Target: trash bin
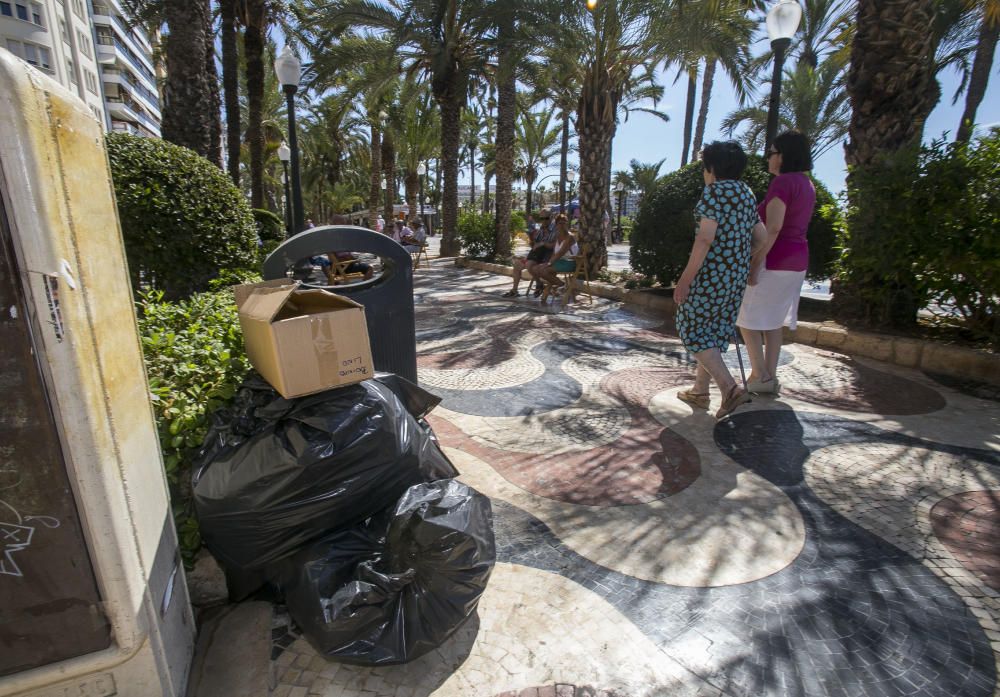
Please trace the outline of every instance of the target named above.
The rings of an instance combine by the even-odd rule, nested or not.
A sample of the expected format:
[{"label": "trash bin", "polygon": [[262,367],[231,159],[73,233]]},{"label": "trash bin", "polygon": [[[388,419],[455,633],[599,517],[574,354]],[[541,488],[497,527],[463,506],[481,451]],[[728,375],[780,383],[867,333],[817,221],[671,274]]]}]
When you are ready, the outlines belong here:
[{"label": "trash bin", "polygon": [[[409,252],[388,236],[357,226],[334,225],[313,228],[300,233],[285,241],[266,258],[263,269],[265,280],[285,278],[293,267],[302,259],[335,251],[346,251],[375,254],[382,260],[382,272],[370,280],[334,288],[336,293],[350,298],[364,306],[365,310],[375,370],[395,373],[413,382],[417,382],[412,260]],[[324,288],[328,286],[305,283],[306,286]]]}]

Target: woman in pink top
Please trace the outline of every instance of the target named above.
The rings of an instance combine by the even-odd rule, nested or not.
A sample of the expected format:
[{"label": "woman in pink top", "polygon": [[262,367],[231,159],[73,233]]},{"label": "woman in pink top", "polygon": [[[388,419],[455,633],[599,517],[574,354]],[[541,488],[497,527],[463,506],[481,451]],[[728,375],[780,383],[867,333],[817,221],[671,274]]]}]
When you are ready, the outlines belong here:
[{"label": "woman in pink top", "polygon": [[786,131],[775,138],[768,153],[768,169],[775,176],[758,211],[768,231],[767,243],[752,257],[749,279],[737,320],[749,354],[751,373],[748,385],[751,392],[776,393],[780,388],[776,373],[782,342],[782,327],[786,325],[795,330],[800,292],[808,265],[807,228],[815,206],[815,189],[807,173],[812,167],[809,139],[798,131]]}]

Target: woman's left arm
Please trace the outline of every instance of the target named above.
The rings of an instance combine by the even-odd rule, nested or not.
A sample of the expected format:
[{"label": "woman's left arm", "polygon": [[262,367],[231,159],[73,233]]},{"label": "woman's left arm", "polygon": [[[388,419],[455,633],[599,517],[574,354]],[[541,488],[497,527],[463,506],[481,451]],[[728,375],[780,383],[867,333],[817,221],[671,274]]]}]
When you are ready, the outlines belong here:
[{"label": "woman's left arm", "polygon": [[690,290],[690,286],[701,267],[714,240],[718,225],[717,221],[702,216],[688,262],[675,288],[674,295],[674,301],[678,304],[683,304],[686,300]]}]

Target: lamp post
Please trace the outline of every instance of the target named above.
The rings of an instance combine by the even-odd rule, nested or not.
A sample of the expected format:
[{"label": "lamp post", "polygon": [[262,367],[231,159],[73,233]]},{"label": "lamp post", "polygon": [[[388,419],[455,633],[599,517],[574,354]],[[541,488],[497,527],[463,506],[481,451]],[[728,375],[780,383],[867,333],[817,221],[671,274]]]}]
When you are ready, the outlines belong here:
[{"label": "lamp post", "polygon": [[283,171],[282,181],[284,188],[284,203],[286,231],[286,237],[292,236],[293,215],[288,167],[291,151],[287,144],[283,142],[278,149],[278,154],[279,158],[282,163]]},{"label": "lamp post", "polygon": [[767,13],[766,24],[774,56],[774,63],[765,140],[765,153],[769,151],[776,134],[778,123],[782,71],[786,52],[797,29],[802,15],[802,8],[796,0],[778,0]]},{"label": "lamp post", "polygon": [[[572,201],[574,197],[575,192],[575,188],[574,184],[576,180],[577,174],[574,170],[569,170],[566,174],[566,179],[570,186],[569,195],[569,200]],[[566,212],[562,208],[560,212]]]},{"label": "lamp post", "polygon": [[622,232],[621,221],[623,204],[624,200],[624,195],[626,190],[623,183],[619,182],[616,187],[615,192],[618,198],[617,215],[617,231],[620,236]]},{"label": "lamp post", "polygon": [[419,179],[419,200],[420,217],[424,227],[425,234],[429,227],[426,218],[424,207],[424,183],[426,172],[426,165],[422,162],[418,164],[416,171]]},{"label": "lamp post", "polygon": [[294,96],[298,89],[301,72],[301,63],[286,45],[275,61],[275,71],[286,97],[288,116],[288,137],[290,149],[292,200],[292,234],[297,234],[304,229],[304,211],[301,187],[295,116]]}]

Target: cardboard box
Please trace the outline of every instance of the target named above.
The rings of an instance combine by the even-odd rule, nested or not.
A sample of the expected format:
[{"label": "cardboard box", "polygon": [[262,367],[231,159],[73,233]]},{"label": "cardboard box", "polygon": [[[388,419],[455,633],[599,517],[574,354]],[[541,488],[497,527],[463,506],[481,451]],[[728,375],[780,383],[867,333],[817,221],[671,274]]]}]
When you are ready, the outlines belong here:
[{"label": "cardboard box", "polygon": [[361,305],[347,298],[320,289],[300,289],[297,284],[281,280],[237,286],[234,291],[249,360],[256,370],[285,398],[297,397],[364,380],[371,377],[374,371],[364,309]]}]

